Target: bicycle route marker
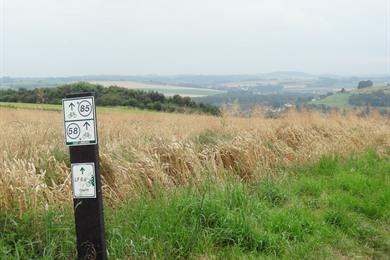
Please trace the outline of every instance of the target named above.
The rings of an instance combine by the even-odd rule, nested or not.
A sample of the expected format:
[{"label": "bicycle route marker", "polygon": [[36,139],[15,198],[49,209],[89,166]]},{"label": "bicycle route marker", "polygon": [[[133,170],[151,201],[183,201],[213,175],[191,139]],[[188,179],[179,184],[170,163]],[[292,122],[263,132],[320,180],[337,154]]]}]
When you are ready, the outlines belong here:
[{"label": "bicycle route marker", "polygon": [[96,114],[94,100],[94,96],[88,97],[68,98],[62,100],[64,115],[65,142],[67,146],[89,145],[97,143],[96,124]]},{"label": "bicycle route marker", "polygon": [[94,163],[73,163],[71,165],[72,183],[74,198],[96,198],[96,184],[95,167]]}]

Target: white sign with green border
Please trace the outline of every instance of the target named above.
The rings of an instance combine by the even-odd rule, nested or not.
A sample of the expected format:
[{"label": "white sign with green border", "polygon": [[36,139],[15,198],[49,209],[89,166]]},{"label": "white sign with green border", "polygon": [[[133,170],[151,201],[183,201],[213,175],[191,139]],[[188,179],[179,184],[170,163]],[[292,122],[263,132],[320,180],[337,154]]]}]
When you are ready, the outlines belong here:
[{"label": "white sign with green border", "polygon": [[96,184],[95,167],[95,163],[75,163],[71,165],[71,169],[73,193],[73,198],[96,198]]},{"label": "white sign with green border", "polygon": [[71,98],[63,99],[62,101],[64,116],[65,142],[67,146],[71,146],[88,145],[97,144],[96,118],[96,114],[94,100],[94,96],[89,97]]}]

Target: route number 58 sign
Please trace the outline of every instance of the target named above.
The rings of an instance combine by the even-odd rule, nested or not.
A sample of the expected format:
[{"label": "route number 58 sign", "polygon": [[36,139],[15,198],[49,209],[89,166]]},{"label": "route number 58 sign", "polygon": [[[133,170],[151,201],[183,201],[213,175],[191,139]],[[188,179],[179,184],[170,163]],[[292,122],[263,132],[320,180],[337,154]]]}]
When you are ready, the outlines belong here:
[{"label": "route number 58 sign", "polygon": [[62,102],[64,115],[65,133],[65,137],[66,145],[71,146],[97,144],[96,120],[96,114],[94,102],[94,97],[92,96],[90,97],[71,98],[63,99]]}]

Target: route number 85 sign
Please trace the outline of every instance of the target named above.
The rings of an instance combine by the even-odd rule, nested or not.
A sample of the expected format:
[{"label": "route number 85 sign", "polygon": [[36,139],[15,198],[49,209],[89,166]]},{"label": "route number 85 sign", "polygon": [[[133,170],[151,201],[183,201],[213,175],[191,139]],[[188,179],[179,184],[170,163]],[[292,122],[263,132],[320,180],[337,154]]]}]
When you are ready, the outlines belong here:
[{"label": "route number 85 sign", "polygon": [[96,119],[96,114],[94,101],[94,97],[93,96],[89,97],[71,98],[63,99],[62,102],[64,115],[65,135],[65,139],[66,145],[70,146],[85,145],[91,145],[97,143]]}]

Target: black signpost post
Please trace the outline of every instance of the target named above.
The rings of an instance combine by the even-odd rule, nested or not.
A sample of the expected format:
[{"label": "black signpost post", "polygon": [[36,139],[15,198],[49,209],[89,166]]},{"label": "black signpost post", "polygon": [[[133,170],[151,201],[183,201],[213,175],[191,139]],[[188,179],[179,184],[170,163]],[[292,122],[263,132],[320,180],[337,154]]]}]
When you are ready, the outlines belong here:
[{"label": "black signpost post", "polygon": [[65,125],[65,135],[66,143],[69,147],[72,172],[73,199],[76,230],[78,259],[107,259],[102,198],[101,181],[99,170],[99,152],[97,139],[96,122],[96,112],[93,93],[78,93],[67,95],[63,102]]}]

